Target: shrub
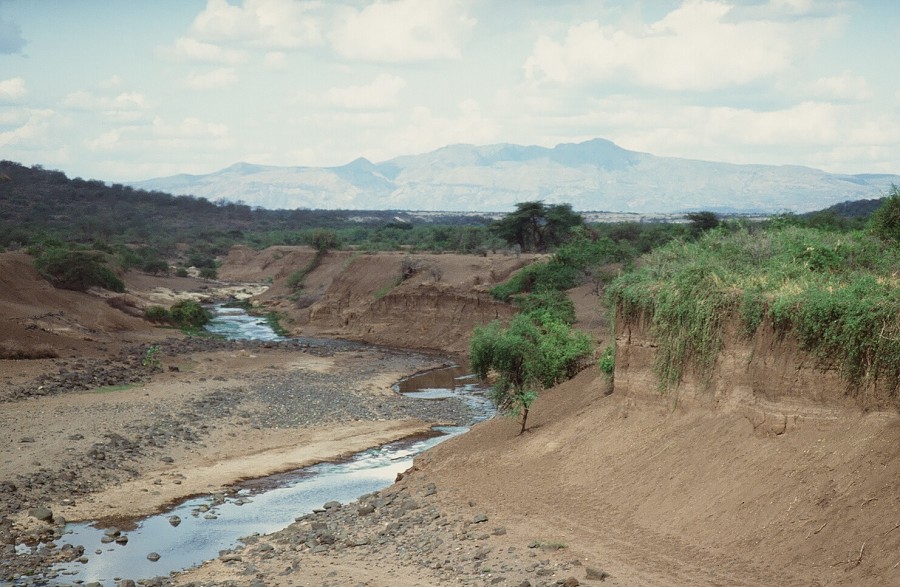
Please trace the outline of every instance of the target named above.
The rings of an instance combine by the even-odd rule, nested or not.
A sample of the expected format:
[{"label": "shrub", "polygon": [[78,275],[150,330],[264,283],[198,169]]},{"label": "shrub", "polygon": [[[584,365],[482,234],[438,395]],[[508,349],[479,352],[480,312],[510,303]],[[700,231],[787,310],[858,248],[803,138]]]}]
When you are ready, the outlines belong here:
[{"label": "shrub", "polygon": [[875,211],[870,220],[869,227],[873,234],[884,240],[892,242],[900,242],[900,188],[896,185],[892,185],[888,195],[883,204]]},{"label": "shrub", "polygon": [[161,306],[152,306],[145,311],[144,318],[152,322],[163,323],[169,323],[173,320],[169,310]]},{"label": "shrub", "polygon": [[607,375],[613,375],[615,368],[615,346],[611,344],[604,349],[598,361],[598,366],[601,372]]},{"label": "shrub", "polygon": [[202,327],[210,321],[212,316],[197,300],[188,299],[177,302],[169,310],[172,324],[183,329],[198,329]]},{"label": "shrub", "polygon": [[58,288],[85,291],[91,287],[99,287],[122,293],[125,289],[124,282],[106,265],[106,256],[99,251],[68,249],[52,247],[44,250],[34,259],[34,264],[39,273]]}]

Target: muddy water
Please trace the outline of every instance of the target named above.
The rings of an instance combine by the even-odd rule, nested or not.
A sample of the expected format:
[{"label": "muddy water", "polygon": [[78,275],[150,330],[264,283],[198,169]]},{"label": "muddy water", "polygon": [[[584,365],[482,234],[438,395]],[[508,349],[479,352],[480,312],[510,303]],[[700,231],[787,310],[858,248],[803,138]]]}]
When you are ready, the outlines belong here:
[{"label": "muddy water", "polygon": [[[127,537],[127,544],[116,543],[113,529],[98,528],[88,524],[70,524],[58,545],[84,546],[83,560],[59,565],[53,569],[57,576],[47,583],[54,585],[95,582],[105,586],[115,586],[120,579],[147,579],[191,567],[218,556],[220,551],[236,546],[241,537],[280,530],[296,519],[333,500],[345,503],[390,485],[398,473],[410,468],[414,455],[468,429],[461,427],[436,428],[434,437],[393,443],[365,451],[339,463],[325,463],[246,484],[229,495],[207,496],[186,501],[167,512],[138,521],[135,527],[119,534]],[[495,411],[477,381],[460,366],[422,373],[399,382],[395,387],[396,392],[440,401],[450,398],[461,398],[468,402],[479,420],[491,417]],[[264,322],[235,309],[218,310],[212,329],[231,338],[280,339]]]}]

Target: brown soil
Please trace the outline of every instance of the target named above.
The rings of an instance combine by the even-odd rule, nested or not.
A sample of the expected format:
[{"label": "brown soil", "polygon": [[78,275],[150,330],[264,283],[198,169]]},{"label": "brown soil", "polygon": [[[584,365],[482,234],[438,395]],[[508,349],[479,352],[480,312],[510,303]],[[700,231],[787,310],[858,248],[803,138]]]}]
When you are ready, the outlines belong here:
[{"label": "brown soil", "polygon": [[[528,431],[520,437],[516,421],[496,418],[425,453],[396,485],[380,493],[375,513],[396,518],[357,518],[353,508],[319,514],[320,525],[348,540],[316,548],[313,517],[272,536],[254,538],[241,550],[171,579],[173,584],[300,585],[577,584],[652,585],[900,585],[900,492],[895,488],[900,470],[900,421],[894,408],[878,398],[854,398],[832,371],[823,371],[790,342],[763,336],[749,342],[731,336],[710,383],[690,379],[677,391],[659,392],[651,370],[656,346],[639,324],[618,323],[615,385],[591,367],[569,382],[545,392],[531,411]],[[427,269],[394,286],[404,256],[330,253],[309,277],[300,296],[286,290],[283,278],[308,263],[313,253],[284,248],[265,252],[233,251],[221,275],[261,281],[273,277],[273,288],[255,299],[284,311],[290,327],[302,333],[325,333],[408,347],[465,350],[467,328],[491,318],[509,316],[510,309],[489,300],[485,290],[525,261],[510,257],[417,256]],[[14,325],[8,340],[27,348],[50,343],[62,353],[102,353],[125,340],[149,340],[161,333],[116,315],[109,331],[112,309],[97,297],[49,290],[27,270],[24,258],[12,256],[18,273],[3,271],[2,319]],[[283,458],[286,443],[295,433],[329,442],[340,429],[253,430],[238,416],[218,419],[205,447],[189,446],[164,468],[154,454],[136,464],[135,490],[159,491],[159,499],[170,499],[187,482],[188,472],[231,462],[247,476],[257,452]],[[3,439],[11,449],[0,465],[0,481],[65,456],[66,443],[19,443],[17,435],[57,437],[78,424],[84,429],[111,403],[96,394],[36,399],[4,405],[5,425],[18,427]],[[166,373],[146,391],[167,401],[205,392],[197,373]],[[364,443],[407,431],[420,423],[361,422],[342,432],[334,451],[350,446],[351,435]],[[227,385],[243,385],[261,365],[285,366],[297,360],[273,355],[243,364],[196,359],[211,375],[220,364],[232,365]],[[605,320],[591,316],[597,298],[586,287],[575,293],[580,323],[589,326],[600,347],[609,336]],[[17,381],[52,364],[46,360],[0,362],[4,381]],[[88,516],[129,503],[110,489],[80,500]],[[350,358],[301,357],[299,369],[342,369],[354,364]],[[128,401],[147,402],[135,396],[108,412],[119,423],[134,418]],[[392,373],[383,373],[360,393],[383,393]],[[400,498],[415,498],[420,509],[391,511]],[[368,528],[370,536],[350,546],[350,535]],[[204,482],[221,487],[229,475]],[[165,475],[178,470],[180,486]],[[481,513],[489,520],[481,526],[473,518]],[[28,289],[30,295],[8,293]]]}]

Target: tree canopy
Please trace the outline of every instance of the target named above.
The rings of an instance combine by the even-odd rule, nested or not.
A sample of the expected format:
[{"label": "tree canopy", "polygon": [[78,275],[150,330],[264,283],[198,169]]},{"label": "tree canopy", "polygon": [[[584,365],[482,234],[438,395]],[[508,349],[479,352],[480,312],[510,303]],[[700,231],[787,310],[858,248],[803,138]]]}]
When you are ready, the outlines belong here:
[{"label": "tree canopy", "polygon": [[515,211],[494,222],[491,226],[496,235],[511,245],[518,245],[522,251],[543,252],[564,242],[574,227],[584,226],[584,220],[582,216],[573,211],[570,204],[545,205],[542,201],[518,202]]}]

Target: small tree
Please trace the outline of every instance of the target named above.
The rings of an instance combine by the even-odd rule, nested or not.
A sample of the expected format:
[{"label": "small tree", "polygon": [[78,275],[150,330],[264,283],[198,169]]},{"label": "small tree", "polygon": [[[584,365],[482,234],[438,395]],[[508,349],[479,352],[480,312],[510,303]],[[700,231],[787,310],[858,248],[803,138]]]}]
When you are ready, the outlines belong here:
[{"label": "small tree", "polygon": [[708,211],[701,211],[687,214],[687,218],[691,224],[691,230],[693,234],[698,235],[711,229],[718,227],[720,223],[718,216],[714,212]]},{"label": "small tree", "polygon": [[564,322],[547,311],[538,311],[516,315],[505,330],[498,321],[475,329],[471,345],[470,357],[472,366],[478,376],[484,379],[493,371],[498,375],[492,391],[492,399],[501,413],[521,418],[520,434],[526,430],[528,414],[540,391],[572,377],[578,372],[584,358],[590,355],[592,349],[590,340],[586,334],[573,330]]}]

